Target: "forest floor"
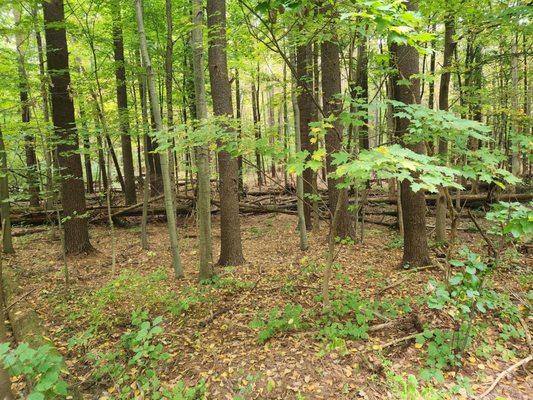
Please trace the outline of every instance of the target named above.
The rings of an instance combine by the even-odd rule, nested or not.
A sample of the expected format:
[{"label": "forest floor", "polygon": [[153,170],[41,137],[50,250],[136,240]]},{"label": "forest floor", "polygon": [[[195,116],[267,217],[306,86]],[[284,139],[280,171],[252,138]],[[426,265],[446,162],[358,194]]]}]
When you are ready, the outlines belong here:
[{"label": "forest floor", "polygon": [[[353,293],[355,297],[381,303],[381,314],[368,323],[372,325],[386,323],[411,310],[417,323],[394,325],[370,332],[367,340],[343,340],[335,347],[320,337],[319,317],[321,305],[319,296],[326,249],[327,223],[323,222],[318,230],[310,233],[310,251],[299,251],[295,216],[279,214],[244,216],[241,225],[246,264],[236,267],[216,268],[218,278],[209,284],[197,284],[197,244],[195,220],[190,218],[180,220],[181,252],[186,278],[182,280],[173,279],[165,222],[151,221],[148,230],[150,250],[141,250],[139,221],[132,219],[130,228],[116,228],[116,269],[113,276],[111,266],[112,242],[109,229],[104,226],[91,226],[91,239],[97,253],[68,259],[71,281],[69,289],[65,289],[59,240],[52,240],[48,232],[14,238],[17,254],[4,257],[4,264],[18,271],[29,301],[44,321],[50,337],[64,356],[68,367],[87,399],[106,399],[118,391],[113,382],[95,376],[94,357],[119,347],[121,334],[132,329],[131,314],[135,309],[148,311],[151,319],[163,315],[161,340],[171,359],[161,363],[161,379],[164,385],[172,385],[181,380],[191,386],[204,379],[208,399],[370,399],[403,398],[412,384],[406,377],[424,367],[425,351],[413,340],[401,341],[394,345],[384,345],[417,332],[416,325],[435,322],[437,315],[416,300],[426,293],[429,279],[443,274],[436,268],[411,273],[399,267],[402,252],[397,233],[383,225],[365,224],[364,244],[347,245],[340,249],[331,289],[334,299]],[[445,381],[419,397],[434,399],[438,390],[446,390],[451,398],[467,398],[467,393],[480,394],[489,386],[500,372],[528,354],[525,338],[501,339],[502,323],[490,317],[474,325],[479,332],[464,358],[466,364],[458,371],[445,372]],[[493,278],[492,286],[502,291],[523,294],[532,288],[531,257],[522,255],[509,267],[501,268]],[[283,309],[288,304],[303,306],[302,321],[284,321],[286,326],[263,343],[258,340],[259,329],[250,327],[251,321],[268,314],[274,306]],[[520,368],[502,380],[487,398],[528,399],[532,392],[531,370]],[[480,235],[461,231],[459,239],[460,244],[481,248]],[[218,256],[219,216],[213,216],[213,255]],[[19,381],[14,385],[22,390],[25,382]]]}]

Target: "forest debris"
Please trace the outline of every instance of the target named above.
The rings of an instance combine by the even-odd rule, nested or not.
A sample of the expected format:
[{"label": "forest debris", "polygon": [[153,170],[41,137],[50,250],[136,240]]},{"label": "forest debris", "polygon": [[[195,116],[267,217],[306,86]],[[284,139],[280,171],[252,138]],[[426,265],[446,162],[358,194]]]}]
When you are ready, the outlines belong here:
[{"label": "forest debris", "polygon": [[[215,319],[224,314],[230,311],[233,307],[225,306],[220,308],[209,316],[209,317],[199,323],[199,327],[203,328],[212,323]],[[255,289],[263,278],[263,274],[260,274],[260,276],[250,288],[245,295],[240,298],[233,306],[234,307],[242,304]]]},{"label": "forest debris", "polygon": [[503,378],[518,368],[523,365],[527,365],[533,358],[531,353],[529,356],[523,359],[512,365],[505,370],[501,372],[486,391],[476,398],[477,400],[481,400],[491,393]]}]

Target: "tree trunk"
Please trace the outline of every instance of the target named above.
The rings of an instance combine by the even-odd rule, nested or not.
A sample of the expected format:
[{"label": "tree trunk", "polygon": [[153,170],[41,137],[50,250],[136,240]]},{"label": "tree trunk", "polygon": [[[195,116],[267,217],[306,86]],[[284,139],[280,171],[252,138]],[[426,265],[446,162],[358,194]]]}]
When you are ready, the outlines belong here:
[{"label": "tree trunk", "polygon": [[[252,99],[252,107],[255,138],[257,142],[261,139],[261,135],[260,114],[258,100],[258,88],[255,84],[255,78],[253,78],[251,89]],[[261,155],[258,149],[255,149],[256,169],[258,185],[260,190],[263,184],[263,177],[262,168]]]},{"label": "tree trunk", "polygon": [[121,133],[121,139],[122,157],[124,177],[124,192],[126,205],[131,205],[137,202],[136,196],[135,175],[131,142],[129,120],[127,92],[125,62],[120,4],[118,3],[112,7],[113,27],[113,45],[115,66],[116,92],[118,114]]},{"label": "tree trunk", "polygon": [[72,254],[93,251],[89,239],[88,222],[85,214],[86,207],[81,160],[78,150],[78,138],[76,130],[74,107],[70,91],[70,79],[66,33],[64,25],[64,9],[63,0],[43,1],[48,72],[51,79],[50,89],[52,104],[52,117],[55,134],[60,141],[57,147],[57,157],[60,169],[61,178],[61,199],[63,208],[65,247],[66,254]]},{"label": "tree trunk", "polygon": [[[161,165],[163,182],[164,198],[169,233],[173,267],[175,275],[178,279],[184,276],[179,251],[179,246],[176,223],[176,214],[173,196],[173,189],[171,183],[168,158],[168,154],[165,148],[160,154]],[[162,132],[164,128],[162,122],[160,105],[150,58],[148,51],[148,47],[144,27],[144,23],[142,5],[142,0],[135,0],[136,15],[140,45],[143,63],[146,72],[148,91],[150,99],[155,127],[158,132]],[[163,146],[167,143],[161,143]]]},{"label": "tree trunk", "polygon": [[[515,32],[511,47],[511,81],[512,85],[511,92],[511,104],[512,112],[517,113],[519,112],[519,91],[518,84],[519,86],[518,75],[518,35]],[[520,145],[516,139],[511,141],[512,145],[512,173],[517,176],[520,176],[521,158],[521,154]],[[514,134],[518,136],[520,129],[520,123],[517,116],[514,116],[512,126]]]},{"label": "tree trunk", "polygon": [[87,193],[94,193],[94,187],[92,167],[90,154],[91,150],[90,141],[90,136],[88,130],[87,123],[84,106],[82,105],[83,101],[80,101],[79,108],[79,115],[81,120],[82,130],[81,134],[83,141],[83,157],[85,172],[86,181]]},{"label": "tree trunk", "polygon": [[[449,90],[451,75],[450,69],[456,44],[454,39],[455,31],[455,24],[453,15],[448,15],[445,21],[444,54],[442,67],[443,71],[441,75],[439,93],[439,109],[443,111],[448,111],[449,107]],[[446,223],[447,205],[446,192],[445,188],[441,187],[439,189],[436,211],[435,236],[436,241],[441,243],[446,241]],[[438,152],[442,162],[447,164],[448,142],[440,138],[438,145]]]},{"label": "tree trunk", "polygon": [[7,159],[7,155],[3,138],[3,134],[0,127],[0,211],[2,234],[2,245],[4,253],[11,254],[15,252],[12,241],[10,208],[9,195],[8,174]]},{"label": "tree trunk", "polygon": [[[408,180],[403,180],[400,185],[402,213],[404,228],[404,244],[402,264],[414,267],[425,265],[430,262],[426,230],[425,216],[426,212],[425,195],[423,191],[413,192]],[[392,78],[392,98],[406,104],[418,104],[420,93],[419,69],[418,54],[416,48],[408,45],[399,45],[391,42],[390,46],[392,66],[399,72]],[[395,117],[395,134],[400,140],[408,128],[409,120],[405,118]],[[421,154],[425,152],[425,144],[421,142],[410,146],[411,150]],[[408,9],[416,9],[412,2],[408,2]],[[405,80],[410,80],[410,85],[404,85]]]},{"label": "tree trunk", "polygon": [[[242,135],[241,97],[240,82],[238,69],[235,69],[235,87],[236,109],[236,117],[238,121],[239,127],[239,139]],[[238,158],[239,178],[239,193],[244,194],[244,178],[243,173],[244,175],[243,162],[243,156],[239,154]]]},{"label": "tree trunk", "polygon": [[100,133],[97,134],[98,157],[98,162],[100,171],[99,178],[100,176],[102,182],[102,186],[105,191],[107,191],[108,184],[107,171],[104,155],[103,148],[103,144]]},{"label": "tree trunk", "polygon": [[167,125],[170,130],[172,130],[174,125],[173,118],[173,101],[172,103],[173,92],[172,88],[173,82],[173,50],[174,44],[173,39],[172,0],[165,0],[165,6],[166,28],[167,29],[166,36],[165,61],[165,85],[166,97],[167,119]]},{"label": "tree trunk", "polygon": [[[310,130],[309,124],[316,120],[315,107],[313,100],[312,86],[307,83],[311,81],[313,71],[312,54],[312,47],[310,43],[306,45],[298,45],[296,52],[297,64],[296,69],[298,92],[297,100],[298,104],[300,121],[300,127],[301,147],[302,151],[308,151],[311,155],[317,148],[317,143],[311,143]],[[310,199],[304,197],[311,196],[314,192],[314,183],[316,179],[315,173],[310,169],[305,169],[303,173],[304,205],[304,212],[306,225],[306,229],[312,230],[313,226],[312,219],[312,203]]]},{"label": "tree trunk", "polygon": [[357,61],[355,73],[355,84],[357,93],[355,99],[358,99],[364,105],[359,109],[365,112],[365,115],[362,119],[363,125],[356,127],[356,131],[358,132],[358,136],[360,149],[369,149],[370,147],[368,132],[368,110],[365,106],[368,102],[368,55],[366,37],[361,37],[362,42],[357,46]]},{"label": "tree trunk", "polygon": [[[240,226],[238,188],[238,161],[225,151],[219,151],[218,156],[220,183],[219,187],[221,206],[221,251],[219,261],[219,265],[240,265],[244,263],[241,238]],[[228,77],[226,46],[226,7],[225,0],[207,0],[208,35],[209,41],[208,59],[214,115],[219,116],[229,117],[233,116],[232,105],[231,89]]]},{"label": "tree trunk", "polygon": [[[200,260],[199,271],[199,279],[204,280],[213,277],[211,234],[211,201],[210,180],[209,149],[207,143],[196,148],[197,181],[198,185],[197,202],[198,234],[199,256]],[[197,118],[200,124],[204,123],[207,119],[207,104],[204,73],[203,30],[203,9],[202,0],[193,0],[192,18],[193,26],[191,44],[193,55],[193,64],[196,110]]]},{"label": "tree trunk", "polygon": [[[309,248],[308,241],[305,217],[304,204],[304,196],[303,179],[302,175],[297,175],[296,182],[297,207],[300,250],[304,251]],[[297,85],[295,81],[291,79],[291,98],[293,107],[295,135],[295,153],[301,151],[300,119],[299,112],[299,108],[296,93],[296,89]]]},{"label": "tree trunk", "polygon": [[40,205],[39,192],[39,183],[37,167],[37,159],[35,149],[35,137],[29,131],[30,115],[29,90],[28,78],[26,73],[25,64],[25,53],[23,48],[24,36],[22,31],[20,31],[20,23],[21,15],[18,9],[14,7],[13,12],[17,32],[15,36],[16,42],[18,74],[19,82],[19,92],[20,100],[21,120],[23,124],[25,156],[27,170],[26,175],[30,206],[37,207]]},{"label": "tree trunk", "polygon": [[[332,39],[323,42],[321,48],[322,72],[322,82],[323,104],[324,117],[327,118],[332,114],[336,117],[333,126],[326,131],[325,142],[327,152],[326,161],[327,173],[334,172],[335,168],[332,164],[332,154],[341,150],[342,144],[342,139],[343,125],[338,117],[342,109],[342,100],[338,97],[342,94],[341,81],[340,56],[339,47],[336,34],[332,31]],[[353,226],[351,215],[348,210],[348,197],[344,196],[345,202],[339,206],[339,214],[338,225],[336,228],[336,234],[342,238],[347,237],[355,238],[355,233]],[[330,177],[327,181],[329,198],[329,209],[332,216],[335,211],[339,197],[339,189],[336,187],[339,181]],[[331,10],[323,10],[326,13]]]}]

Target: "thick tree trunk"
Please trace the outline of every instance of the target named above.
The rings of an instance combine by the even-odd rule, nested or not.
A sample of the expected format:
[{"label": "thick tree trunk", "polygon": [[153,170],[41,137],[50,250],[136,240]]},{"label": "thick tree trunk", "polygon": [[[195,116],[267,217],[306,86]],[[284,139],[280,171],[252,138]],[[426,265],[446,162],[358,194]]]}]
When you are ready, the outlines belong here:
[{"label": "thick tree trunk", "polygon": [[35,149],[35,137],[29,131],[30,116],[29,91],[28,79],[25,66],[25,53],[23,47],[24,38],[23,34],[20,30],[20,23],[21,15],[18,9],[14,7],[13,12],[17,32],[15,36],[16,40],[17,60],[19,87],[21,118],[23,124],[24,138],[25,158],[27,171],[26,176],[30,206],[37,207],[40,205],[39,191],[39,183],[37,167],[37,159]]},{"label": "thick tree trunk", "polygon": [[[322,74],[322,85],[324,117],[326,118],[333,114],[336,118],[333,127],[329,128],[326,133],[325,142],[327,154],[326,159],[326,166],[328,174],[336,169],[332,164],[332,154],[341,150],[342,142],[343,125],[338,117],[342,109],[342,100],[338,97],[342,94],[341,81],[340,54],[336,34],[333,33],[332,39],[323,42],[321,48]],[[344,195],[345,202],[339,205],[338,210],[339,215],[338,222],[336,229],[336,234],[341,237],[348,237],[355,238],[355,232],[353,227],[351,215],[348,209],[348,197]],[[329,198],[329,209],[331,214],[335,213],[339,197],[338,180],[329,177],[327,181]]]},{"label": "thick tree trunk", "polygon": [[[207,144],[196,148],[197,181],[198,183],[197,202],[198,230],[199,231],[198,240],[200,264],[199,267],[199,279],[203,280],[211,278],[214,272],[212,265],[211,222],[211,197],[210,184],[209,149]],[[196,110],[196,114],[200,124],[204,123],[207,118],[207,104],[204,73],[203,30],[203,9],[202,0],[193,0],[192,18],[193,26],[191,44],[193,55],[193,64]]]},{"label": "thick tree trunk", "polygon": [[[240,227],[238,188],[238,161],[225,151],[219,151],[218,157],[220,180],[219,186],[221,206],[221,249],[219,264],[224,265],[240,265],[244,263]],[[209,41],[208,60],[214,115],[219,116],[229,117],[233,115],[230,83],[228,77],[226,46],[226,5],[225,0],[207,0],[208,35]]]},{"label": "thick tree trunk", "polygon": [[[410,185],[409,181],[405,180],[401,182],[401,203],[404,228],[404,244],[402,264],[414,267],[425,265],[430,262],[425,220],[426,212],[425,195],[423,191],[413,192]],[[416,48],[408,45],[399,45],[393,42],[390,46],[392,66],[397,70],[397,74],[393,76],[392,94],[393,99],[406,104],[418,104],[420,93],[419,69],[418,54]],[[408,129],[409,119],[395,117],[395,136],[401,139]],[[425,144],[423,142],[408,146],[417,153],[425,153]],[[415,9],[412,2],[407,4],[409,9]],[[410,85],[403,84],[404,80],[410,80]]]},{"label": "thick tree trunk", "polygon": [[[298,89],[298,94],[297,99],[299,111],[301,147],[302,151],[308,151],[311,155],[317,148],[317,143],[311,143],[310,129],[309,124],[316,120],[315,109],[313,98],[312,86],[307,83],[311,81],[313,71],[312,68],[312,48],[311,44],[298,46],[296,51],[297,65],[296,70]],[[303,181],[304,197],[313,195],[316,178],[316,174],[310,169],[306,169],[303,173]],[[312,219],[312,203],[310,199],[304,198],[304,211],[306,226],[307,230],[312,230],[313,226]]]},{"label": "thick tree trunk", "polygon": [[[174,203],[173,189],[171,183],[167,150],[163,150],[160,154],[161,166],[163,182],[164,200],[167,218],[167,224],[169,232],[170,243],[174,273],[177,278],[184,277],[179,251],[179,246],[176,223],[176,215]],[[156,129],[161,132],[164,129],[162,121],[159,99],[157,93],[156,86],[145,33],[142,5],[142,0],[135,0],[135,6],[141,52],[144,67],[146,71],[147,85],[152,109],[152,113]]]},{"label": "thick tree trunk", "polygon": [[131,143],[129,120],[127,92],[125,62],[120,3],[112,7],[113,15],[113,44],[115,67],[116,89],[117,106],[121,133],[121,139],[122,157],[124,177],[124,192],[126,205],[135,204],[137,201],[136,196],[135,177],[132,148]]},{"label": "thick tree trunk", "polygon": [[51,82],[50,89],[52,104],[52,117],[55,134],[60,141],[57,147],[57,157],[60,169],[61,178],[61,199],[63,208],[65,248],[66,254],[75,254],[93,250],[89,240],[88,224],[85,213],[86,207],[81,159],[78,150],[78,136],[76,131],[74,107],[70,91],[70,79],[66,33],[64,25],[64,9],[63,0],[43,1],[48,70]]},{"label": "thick tree trunk", "polygon": [[[443,111],[448,111],[449,107],[449,91],[451,75],[450,67],[456,44],[454,39],[455,31],[454,16],[448,15],[445,22],[444,52],[441,78],[439,92],[439,109]],[[435,239],[441,243],[446,241],[446,222],[447,206],[446,189],[440,186],[439,190],[436,210]],[[440,139],[438,145],[438,152],[443,163],[447,163],[448,141]]]}]

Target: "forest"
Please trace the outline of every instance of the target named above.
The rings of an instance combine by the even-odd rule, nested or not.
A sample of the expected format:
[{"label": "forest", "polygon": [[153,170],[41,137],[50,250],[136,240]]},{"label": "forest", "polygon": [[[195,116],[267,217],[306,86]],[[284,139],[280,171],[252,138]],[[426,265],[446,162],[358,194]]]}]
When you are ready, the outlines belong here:
[{"label": "forest", "polygon": [[96,399],[237,400],[387,399],[410,400],[463,399],[531,399],[533,388],[532,302],[533,298],[533,115],[533,6],[523,0],[0,0],[0,400]]}]

